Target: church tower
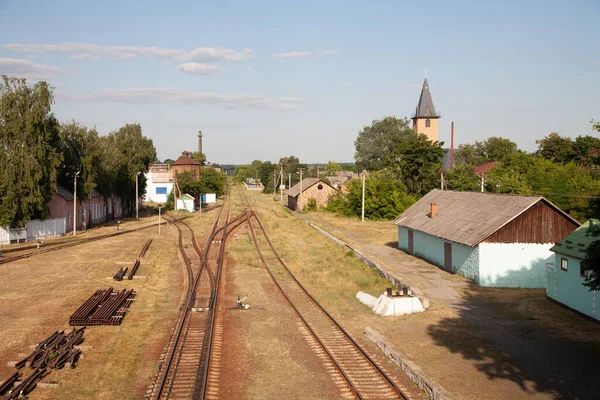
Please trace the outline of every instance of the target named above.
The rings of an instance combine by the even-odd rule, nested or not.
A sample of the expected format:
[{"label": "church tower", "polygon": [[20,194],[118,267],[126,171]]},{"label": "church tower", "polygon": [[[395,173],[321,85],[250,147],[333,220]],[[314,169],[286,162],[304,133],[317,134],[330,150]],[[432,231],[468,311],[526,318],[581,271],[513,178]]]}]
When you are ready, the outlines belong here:
[{"label": "church tower", "polygon": [[425,78],[419,101],[415,113],[412,118],[413,122],[413,129],[417,135],[422,134],[426,135],[432,141],[438,141],[438,119],[440,118],[440,114],[436,112],[432,99],[427,79]]}]

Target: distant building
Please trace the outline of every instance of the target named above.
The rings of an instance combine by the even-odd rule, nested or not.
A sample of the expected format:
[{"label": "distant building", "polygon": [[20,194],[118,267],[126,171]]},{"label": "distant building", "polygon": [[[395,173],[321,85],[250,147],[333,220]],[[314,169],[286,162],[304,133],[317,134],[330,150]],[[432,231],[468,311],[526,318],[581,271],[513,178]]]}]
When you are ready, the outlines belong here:
[{"label": "distant building", "polygon": [[544,288],[546,263],[555,259],[551,247],[578,227],[579,223],[543,197],[470,192],[447,191],[436,189],[427,194],[393,221],[398,227],[398,245],[399,249],[432,262],[449,272],[460,274],[482,286],[537,288]]},{"label": "distant building", "polygon": [[[299,210],[307,206],[307,205],[313,198],[316,202],[318,207],[326,207],[328,204],[330,199],[336,192],[335,188],[318,178],[306,178],[289,189],[287,193],[288,197],[288,207],[292,210]],[[302,189],[302,207],[300,204],[300,199],[301,187]]]},{"label": "distant building", "polygon": [[197,161],[189,157],[190,152],[183,151],[181,156],[171,165],[171,179],[173,180],[180,174],[184,172],[191,172],[196,180],[200,180],[200,163]]},{"label": "distant building", "polygon": [[435,110],[427,79],[425,77],[420,97],[415,112],[412,116],[413,124],[413,130],[417,135],[422,134],[426,136],[431,140],[435,142],[438,141],[438,120],[442,116]]},{"label": "distant building", "polygon": [[550,249],[555,253],[555,261],[547,263],[547,276],[546,295],[551,299],[563,304],[576,311],[596,319],[600,321],[600,313],[597,309],[597,298],[598,292],[594,291],[590,292],[588,288],[583,285],[588,273],[586,266],[583,262],[587,248],[596,238],[587,235],[591,227],[600,225],[600,220],[590,220],[560,241]]},{"label": "distant building", "polygon": [[[86,227],[107,222],[115,218],[120,218],[122,214],[120,199],[116,196],[105,198],[98,192],[92,191],[90,197],[83,202],[78,200],[77,205],[77,218],[76,216],[77,229],[83,229],[83,221],[84,207],[86,211]],[[66,218],[66,231],[69,232],[73,230],[73,201],[74,197],[72,192],[64,187],[59,185],[56,192],[47,206],[49,211],[49,218]]]},{"label": "distant building", "polygon": [[167,203],[168,194],[173,190],[173,182],[171,178],[171,164],[151,164],[145,175],[146,179],[146,190],[144,198],[145,201],[149,201],[157,203]]},{"label": "distant building", "polygon": [[261,183],[260,179],[248,178],[245,179],[244,186],[245,184],[247,190],[251,190],[262,191],[264,188],[263,184]]}]

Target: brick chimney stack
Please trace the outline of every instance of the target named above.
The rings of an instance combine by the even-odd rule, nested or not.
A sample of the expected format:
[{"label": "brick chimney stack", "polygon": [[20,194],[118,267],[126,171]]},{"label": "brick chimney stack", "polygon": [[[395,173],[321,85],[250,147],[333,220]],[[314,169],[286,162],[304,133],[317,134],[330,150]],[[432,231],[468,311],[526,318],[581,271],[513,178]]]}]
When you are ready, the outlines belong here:
[{"label": "brick chimney stack", "polygon": [[203,135],[201,130],[199,130],[198,133],[198,152],[201,153],[202,153],[202,139]]},{"label": "brick chimney stack", "polygon": [[437,216],[437,203],[433,202],[430,205],[430,218],[435,218],[433,217]]}]

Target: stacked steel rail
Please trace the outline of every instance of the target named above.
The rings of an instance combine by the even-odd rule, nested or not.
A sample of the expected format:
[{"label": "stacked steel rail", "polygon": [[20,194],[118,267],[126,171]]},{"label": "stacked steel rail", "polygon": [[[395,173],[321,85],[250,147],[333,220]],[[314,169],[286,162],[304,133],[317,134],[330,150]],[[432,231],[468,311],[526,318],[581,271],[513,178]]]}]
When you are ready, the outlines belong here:
[{"label": "stacked steel rail", "polygon": [[113,291],[112,287],[105,290],[98,290],[72,314],[69,321],[70,325],[120,325],[127,310],[136,295],[133,289],[128,290],[124,289],[120,292]]},{"label": "stacked steel rail", "polygon": [[14,365],[18,369],[28,366],[34,371],[22,381],[18,382],[20,375],[19,370],[10,376],[0,387],[0,395],[7,394],[3,399],[13,399],[22,398],[32,391],[36,385],[38,380],[48,373],[52,369],[60,369],[68,363],[72,369],[75,367],[81,351],[75,347],[83,341],[83,336],[85,327],[78,329],[74,329],[66,335],[63,331],[57,331],[38,344],[31,354],[30,354]]},{"label": "stacked steel rail", "polygon": [[[267,270],[272,280],[284,297],[327,356],[345,382],[349,391],[360,399],[408,399],[408,397],[353,338],[322,306],[306,289],[297,279],[278,254],[265,228],[257,214],[252,211],[246,196],[242,191],[247,207],[250,211],[249,226],[251,234],[260,258]],[[258,225],[259,229],[268,245],[269,251],[275,256],[277,273],[274,273],[274,266],[269,264],[261,249],[255,229],[253,219]]]}]

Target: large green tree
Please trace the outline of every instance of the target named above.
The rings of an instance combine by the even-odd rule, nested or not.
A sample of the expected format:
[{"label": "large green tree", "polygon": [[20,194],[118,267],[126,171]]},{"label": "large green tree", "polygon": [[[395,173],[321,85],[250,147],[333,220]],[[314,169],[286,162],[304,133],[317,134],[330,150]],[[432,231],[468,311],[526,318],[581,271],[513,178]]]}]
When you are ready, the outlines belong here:
[{"label": "large green tree", "polygon": [[491,137],[483,141],[477,141],[473,144],[460,144],[456,156],[457,163],[463,163],[475,166],[494,161],[501,161],[509,155],[518,151],[517,144],[508,139],[499,137]]},{"label": "large green tree", "polygon": [[355,142],[356,151],[355,156],[356,163],[358,168],[372,171],[385,169],[401,177],[410,193],[421,195],[426,193],[437,185],[439,181],[439,173],[441,169],[441,160],[444,154],[442,147],[443,142],[433,142],[424,135],[416,135],[409,125],[408,118],[400,119],[393,117],[387,117],[382,120],[375,120],[371,126],[364,127]]},{"label": "large green tree", "polygon": [[59,123],[51,112],[51,106],[54,102],[53,88],[43,81],[28,87],[25,79],[11,78],[4,76],[0,87],[0,226],[14,223],[21,224],[35,218],[45,218],[47,214],[47,204],[56,189],[57,179],[57,170],[61,162],[61,155],[59,149]]},{"label": "large green tree", "polygon": [[571,138],[563,137],[556,132],[552,132],[548,136],[536,141],[538,145],[537,154],[547,159],[562,163],[570,162],[573,158],[574,154],[573,142]]},{"label": "large green tree", "polygon": [[115,193],[120,196],[123,209],[131,212],[135,207],[135,188],[136,176],[139,172],[139,196],[145,192],[146,182],[144,174],[148,170],[148,165],[156,160],[156,150],[151,139],[144,137],[140,124],[127,124],[119,129],[99,138],[98,143],[98,150],[101,160],[99,167],[99,175],[97,179],[97,190],[106,197]]}]

